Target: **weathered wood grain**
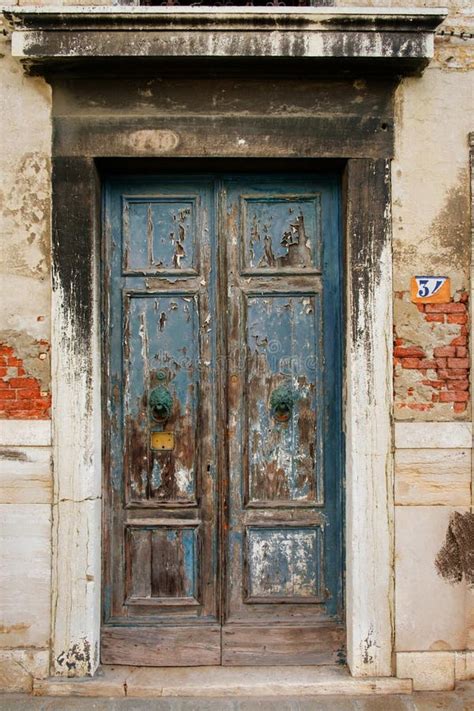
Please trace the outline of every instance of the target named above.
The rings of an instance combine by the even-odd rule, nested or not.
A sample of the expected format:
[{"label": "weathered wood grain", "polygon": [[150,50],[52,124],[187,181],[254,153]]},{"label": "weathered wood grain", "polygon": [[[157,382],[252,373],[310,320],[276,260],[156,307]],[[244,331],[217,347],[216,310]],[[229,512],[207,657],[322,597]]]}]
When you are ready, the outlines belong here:
[{"label": "weathered wood grain", "polygon": [[101,654],[102,662],[106,664],[125,664],[135,666],[195,666],[218,665],[221,659],[221,633],[219,625],[207,626],[184,626],[162,627],[158,626],[140,627],[118,627],[108,626],[102,629],[101,642]]},{"label": "weathered wood grain", "polygon": [[[149,647],[155,630],[164,630],[165,651],[154,650],[150,657],[157,663],[166,658],[166,664],[186,664],[191,655],[193,628],[197,618],[217,619],[217,595],[216,522],[218,512],[215,477],[215,389],[211,378],[214,371],[216,318],[214,293],[217,274],[211,269],[216,247],[211,229],[213,185],[208,179],[182,180],[175,178],[127,179],[107,185],[104,251],[104,325],[105,441],[105,491],[103,628],[106,658],[114,658],[113,646],[125,661],[127,644],[132,658],[140,652],[146,658],[142,638]],[[169,395],[169,408],[163,420],[151,408],[151,392],[162,389]],[[153,432],[166,432],[172,436],[172,448],[163,450],[153,447]],[[126,637],[106,632],[118,624],[127,625]],[[184,624],[191,625],[187,644]],[[173,638],[173,624],[182,625]]]},{"label": "weathered wood grain", "polygon": [[[342,617],[340,501],[340,422],[339,418],[340,304],[338,225],[338,185],[336,176],[271,176],[225,178],[222,187],[223,230],[227,237],[228,379],[229,484],[226,513],[230,534],[227,540],[225,621],[229,624],[229,636],[238,634],[234,625],[241,623],[239,645],[260,645],[260,639],[275,639],[274,651],[266,651],[268,663],[275,663],[277,643],[286,660],[295,659],[316,659],[309,635],[300,636],[301,648],[295,647],[298,636],[291,624],[312,627],[323,619]],[[282,415],[276,411],[273,399],[278,390],[289,393],[289,405]],[[259,662],[264,640],[258,652],[241,657]],[[304,233],[304,254],[299,241]],[[237,651],[233,663],[240,663]],[[324,359],[331,367],[323,369]]]},{"label": "weathered wood grain", "polygon": [[[337,235],[338,205],[336,178],[271,177],[247,177],[234,182],[229,176],[210,182],[208,178],[116,179],[106,194],[106,250],[103,263],[111,265],[104,307],[110,318],[106,332],[108,416],[107,505],[104,616],[103,634],[113,629],[104,651],[104,659],[126,659],[125,640],[139,648],[156,633],[177,634],[174,651],[167,649],[168,664],[180,664],[188,646],[180,649],[186,624],[192,633],[198,616],[221,621],[216,594],[220,583],[227,593],[226,615],[271,629],[278,621],[279,641],[290,657],[295,648],[295,662],[318,657],[297,647],[298,635],[291,623],[312,627],[322,619],[341,618],[340,400],[339,396],[340,326]],[[221,388],[227,375],[232,422],[243,426],[230,440],[230,487],[219,469],[221,504],[216,499],[214,436],[217,416],[224,434],[227,403],[211,380],[217,369]],[[158,426],[148,406],[149,391],[161,382],[173,393],[171,410],[161,427],[174,435],[174,450],[161,452],[150,448],[150,428]],[[294,389],[286,417],[272,404],[275,390],[287,383]],[[217,244],[232,292],[222,292],[221,274],[213,267]],[[221,329],[226,335],[219,348],[226,346],[228,358],[216,362],[215,337]],[[217,517],[222,504],[220,555],[216,557]],[[118,623],[130,630],[122,641],[117,635]],[[247,249],[240,250],[238,230],[246,239]],[[333,365],[323,376],[323,357]],[[222,399],[222,411],[215,412],[215,397]],[[239,380],[243,388],[235,399],[235,382]],[[247,636],[253,637],[253,626],[246,626]],[[216,312],[217,283],[221,288]],[[215,218],[228,216],[215,227]],[[218,198],[214,217],[214,189]],[[220,435],[224,452],[228,442]]]},{"label": "weathered wood grain", "polygon": [[222,633],[222,664],[227,665],[293,665],[334,664],[339,660],[337,655],[343,648],[345,635],[343,627],[335,625],[321,626],[310,626],[312,625],[286,627],[277,625],[253,626],[224,625]]}]

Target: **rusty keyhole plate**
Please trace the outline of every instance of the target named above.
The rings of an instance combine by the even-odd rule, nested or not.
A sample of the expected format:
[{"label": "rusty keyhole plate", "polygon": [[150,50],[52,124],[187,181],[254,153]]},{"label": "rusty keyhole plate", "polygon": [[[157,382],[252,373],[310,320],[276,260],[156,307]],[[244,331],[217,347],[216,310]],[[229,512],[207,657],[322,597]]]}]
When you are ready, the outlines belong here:
[{"label": "rusty keyhole plate", "polygon": [[174,449],[175,440],[174,436],[174,432],[155,431],[151,433],[150,440],[150,446],[152,450],[165,451],[169,451]]}]

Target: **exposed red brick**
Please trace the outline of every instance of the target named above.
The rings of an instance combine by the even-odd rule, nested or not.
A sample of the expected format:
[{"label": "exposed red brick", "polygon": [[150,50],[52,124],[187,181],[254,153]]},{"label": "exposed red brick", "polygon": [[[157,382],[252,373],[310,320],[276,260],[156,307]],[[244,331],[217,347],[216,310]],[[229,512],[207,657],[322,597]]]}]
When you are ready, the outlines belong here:
[{"label": "exposed red brick", "polygon": [[[15,355],[14,349],[6,344],[0,344],[0,356],[3,362],[0,372],[0,418],[39,419],[48,419],[51,402],[51,397],[49,393],[42,395],[40,382],[26,373],[22,360]],[[49,345],[41,340],[40,346],[49,351]],[[9,367],[10,371],[3,366]]]},{"label": "exposed red brick", "polygon": [[451,369],[446,372],[448,372],[447,379],[466,379],[468,376],[468,369],[465,369],[459,368],[457,369]]},{"label": "exposed red brick", "polygon": [[417,358],[405,358],[403,359],[402,360],[402,367],[405,369],[416,369],[420,368],[421,359]]},{"label": "exposed red brick", "polygon": [[453,392],[440,392],[440,402],[466,402],[469,398],[468,392],[462,391],[457,391]]},{"label": "exposed red brick", "polygon": [[433,407],[432,403],[406,403],[406,407],[413,410],[420,411],[427,411],[433,408]]},{"label": "exposed red brick", "polygon": [[420,369],[435,369],[438,367],[437,362],[436,360],[430,359],[422,359],[420,362]]},{"label": "exposed red brick", "polygon": [[34,407],[34,403],[39,394],[37,388],[23,388],[17,390],[17,400],[31,400],[32,404],[32,407]]},{"label": "exposed red brick", "polygon": [[425,304],[425,310],[427,314],[432,313],[463,313],[466,311],[466,307],[464,303],[453,302],[445,304]]},{"label": "exposed red brick", "polygon": [[15,388],[37,388],[39,384],[37,380],[33,378],[29,378],[25,377],[21,378],[15,377],[8,380],[10,387]]},{"label": "exposed red brick", "polygon": [[444,314],[427,314],[424,319],[428,322],[435,322],[444,323],[445,319],[445,318]]},{"label": "exposed red brick", "polygon": [[443,380],[438,380],[424,379],[426,380],[422,380],[422,384],[435,388],[439,389],[445,387],[445,381]]},{"label": "exposed red brick", "polygon": [[462,380],[455,379],[451,380],[448,380],[446,383],[448,390],[458,390],[460,391],[469,389],[469,381],[467,380]]},{"label": "exposed red brick", "polygon": [[11,356],[7,358],[7,365],[10,367],[15,367],[20,366],[22,365],[22,361],[15,357]]},{"label": "exposed red brick", "polygon": [[441,346],[443,347],[438,347],[434,348],[434,356],[437,357],[455,357],[456,355],[456,348],[453,346]]},{"label": "exposed red brick", "polygon": [[[419,347],[413,346],[407,347],[397,346],[394,350],[394,355],[401,358],[408,357],[424,357],[425,353],[423,349]],[[455,350],[453,347],[453,351],[452,355],[455,356]]]},{"label": "exposed red brick", "polygon": [[454,368],[454,369],[458,368],[465,369],[469,368],[469,359],[467,358],[448,358],[447,362],[448,368]]},{"label": "exposed red brick", "polygon": [[416,402],[419,396],[416,385],[406,386],[406,396],[411,402],[396,403],[397,407],[420,411],[426,411],[435,407],[438,402],[451,403],[455,412],[460,413],[465,411],[465,403],[469,401],[469,342],[467,304],[469,296],[468,292],[457,293],[456,300],[446,304],[430,304],[416,305],[426,322],[436,324],[448,323],[458,326],[450,343],[441,345],[434,343],[430,344],[433,349],[433,358],[427,358],[421,345],[404,345],[403,339],[398,339],[394,329],[394,363],[400,363],[403,368],[417,371],[420,385],[432,388],[431,402]]}]

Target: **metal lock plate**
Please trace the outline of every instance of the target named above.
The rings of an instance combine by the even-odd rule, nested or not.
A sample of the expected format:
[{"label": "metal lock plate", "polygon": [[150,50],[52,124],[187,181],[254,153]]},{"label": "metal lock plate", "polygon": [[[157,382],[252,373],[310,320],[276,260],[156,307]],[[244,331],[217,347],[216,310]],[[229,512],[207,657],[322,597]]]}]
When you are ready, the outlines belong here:
[{"label": "metal lock plate", "polygon": [[150,446],[152,450],[169,451],[174,449],[174,432],[155,431],[151,432],[150,441]]}]

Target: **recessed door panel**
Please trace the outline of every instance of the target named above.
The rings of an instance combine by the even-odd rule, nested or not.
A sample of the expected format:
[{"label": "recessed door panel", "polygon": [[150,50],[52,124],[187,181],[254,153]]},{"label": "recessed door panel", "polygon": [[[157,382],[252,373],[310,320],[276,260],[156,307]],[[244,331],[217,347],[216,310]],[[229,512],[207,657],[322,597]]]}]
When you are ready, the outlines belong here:
[{"label": "recessed door panel", "polygon": [[128,197],[124,197],[123,206],[123,272],[129,274],[138,273],[177,272],[183,274],[197,273],[196,222],[199,206],[197,196],[156,196],[148,199]]},{"label": "recessed door panel", "polygon": [[321,401],[321,326],[320,297],[319,293],[273,293],[268,291],[263,294],[243,294],[246,327],[247,369],[245,380],[247,395],[245,405],[245,444],[248,455],[245,465],[248,478],[248,504],[253,507],[259,503],[266,506],[281,505],[291,502],[296,505],[322,502],[322,471],[321,426],[318,422],[318,411]]},{"label": "recessed door panel", "polygon": [[[194,292],[159,293],[132,293],[125,294],[124,313],[124,394],[125,470],[129,502],[152,501],[157,504],[196,504],[196,453],[198,449],[200,387],[199,318],[199,296]],[[156,445],[154,433],[167,432],[174,438],[168,449]],[[153,406],[153,397],[161,407],[169,407],[160,415]]]},{"label": "recessed door panel", "polygon": [[128,588],[127,604],[149,604],[166,606],[173,604],[199,604],[198,549],[198,526],[175,526],[171,525],[143,526],[129,526],[126,532],[126,552]]},{"label": "recessed door panel", "polygon": [[279,195],[241,195],[240,202],[243,262],[243,271],[249,273],[257,273],[301,271],[312,272],[319,269],[321,236],[320,231],[321,208],[320,201],[320,194],[287,193],[283,189]]},{"label": "recessed door panel", "polygon": [[246,602],[278,603],[289,602],[324,602],[324,594],[322,573],[323,543],[321,526],[301,526],[289,527],[272,525],[270,526],[253,526],[246,529],[247,544],[246,557],[247,593]]}]

